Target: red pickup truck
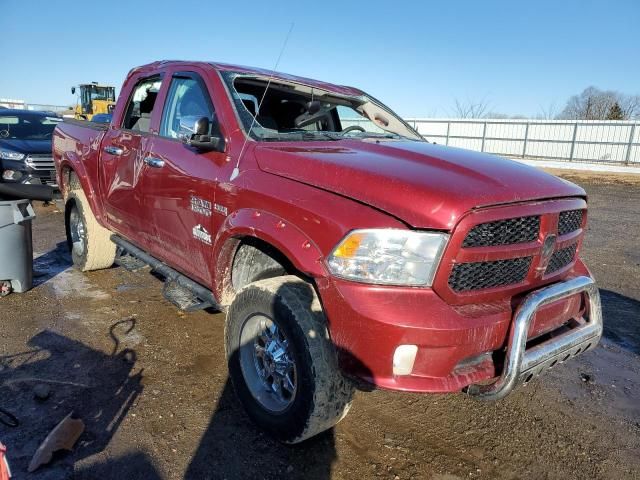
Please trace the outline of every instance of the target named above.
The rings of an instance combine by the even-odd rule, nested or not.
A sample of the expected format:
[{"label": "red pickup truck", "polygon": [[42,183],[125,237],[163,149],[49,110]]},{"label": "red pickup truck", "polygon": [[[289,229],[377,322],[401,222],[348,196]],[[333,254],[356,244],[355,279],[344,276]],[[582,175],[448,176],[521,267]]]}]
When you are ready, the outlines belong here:
[{"label": "red pickup truck", "polygon": [[580,187],[522,164],[484,154],[430,143],[382,103],[360,90],[269,71],[216,63],[161,61],[133,69],[126,79],[109,125],[67,120],[55,129],[53,145],[58,181],[65,198],[67,235],[75,266],[84,271],[110,267],[114,262],[130,269],[146,264],[165,278],[164,295],[184,310],[213,307],[226,310],[225,343],[231,380],[251,419],[282,441],[294,444],[333,426],[347,413],[355,389],[373,387],[412,392],[464,392],[479,399],[498,399],[557,364],[596,346],[603,331],[599,295],[589,271],[579,258],[587,217],[585,192]]}]

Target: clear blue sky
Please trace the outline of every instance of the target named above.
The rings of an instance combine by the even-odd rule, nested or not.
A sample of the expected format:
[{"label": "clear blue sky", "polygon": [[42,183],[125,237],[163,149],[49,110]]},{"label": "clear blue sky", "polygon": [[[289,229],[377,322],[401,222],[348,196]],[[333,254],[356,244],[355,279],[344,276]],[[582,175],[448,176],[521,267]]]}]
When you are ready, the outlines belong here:
[{"label": "clear blue sky", "polygon": [[535,115],[555,101],[560,108],[569,96],[591,85],[640,95],[640,0],[422,1],[280,1],[160,0],[154,1],[0,0],[0,97],[20,98],[35,103],[72,104],[70,85],[93,81],[115,84],[119,88],[128,69],[158,59],[203,59],[272,68],[291,22],[296,23],[279,67],[280,71],[361,87],[406,116],[451,116],[455,99],[486,99],[492,111],[513,114]]}]

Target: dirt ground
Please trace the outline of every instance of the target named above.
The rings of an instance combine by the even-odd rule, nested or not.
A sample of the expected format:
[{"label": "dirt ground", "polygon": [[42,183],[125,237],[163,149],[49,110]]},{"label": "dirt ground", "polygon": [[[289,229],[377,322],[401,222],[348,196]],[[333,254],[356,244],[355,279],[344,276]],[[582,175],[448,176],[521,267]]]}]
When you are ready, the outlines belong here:
[{"label": "dirt ground", "polygon": [[[254,478],[355,479],[461,479],[572,478],[640,479],[640,182],[613,177],[606,180],[573,173],[567,176],[583,185],[590,197],[590,225],[583,253],[602,290],[607,335],[599,348],[533,382],[499,403],[479,403],[462,395],[432,396],[384,392],[358,393],[350,414],[334,430],[294,447],[281,446],[257,430],[244,415],[228,382],[222,340],[224,315],[204,312],[184,314],[162,298],[160,282],[146,271],[134,273],[118,268],[84,274],[72,269],[64,244],[63,217],[54,207],[39,207],[34,226],[37,285],[30,293],[10,295],[0,301],[0,406],[13,412],[21,420],[17,429],[0,424],[0,440],[7,444],[15,478],[46,479],[250,479]],[[51,429],[71,411],[85,422],[86,429],[73,452],[57,454],[51,464],[27,475],[28,460]],[[33,398],[36,384],[50,385],[52,394],[45,402]]]}]

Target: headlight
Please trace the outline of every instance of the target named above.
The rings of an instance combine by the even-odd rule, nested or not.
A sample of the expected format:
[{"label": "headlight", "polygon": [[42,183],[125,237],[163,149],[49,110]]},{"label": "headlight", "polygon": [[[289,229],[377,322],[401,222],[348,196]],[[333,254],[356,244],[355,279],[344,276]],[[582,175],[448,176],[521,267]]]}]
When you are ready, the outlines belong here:
[{"label": "headlight", "polygon": [[25,156],[24,154],[4,149],[0,149],[0,159],[9,160],[22,160]]},{"label": "headlight", "polygon": [[390,229],[364,229],[353,231],[344,238],[333,251],[328,260],[329,269],[334,275],[348,279],[367,283],[422,286],[430,286],[444,248],[449,236],[441,233]]}]

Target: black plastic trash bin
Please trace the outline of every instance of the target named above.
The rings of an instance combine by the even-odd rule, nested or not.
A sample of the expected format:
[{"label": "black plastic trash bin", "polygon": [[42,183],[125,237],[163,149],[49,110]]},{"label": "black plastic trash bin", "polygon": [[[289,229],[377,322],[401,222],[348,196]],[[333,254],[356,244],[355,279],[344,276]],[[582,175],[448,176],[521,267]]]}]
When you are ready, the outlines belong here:
[{"label": "black plastic trash bin", "polygon": [[[28,291],[32,287],[33,269],[32,223],[35,213],[29,199],[12,201],[0,200],[0,283],[9,282],[13,291],[20,293]],[[8,293],[5,287],[4,292]]]}]

